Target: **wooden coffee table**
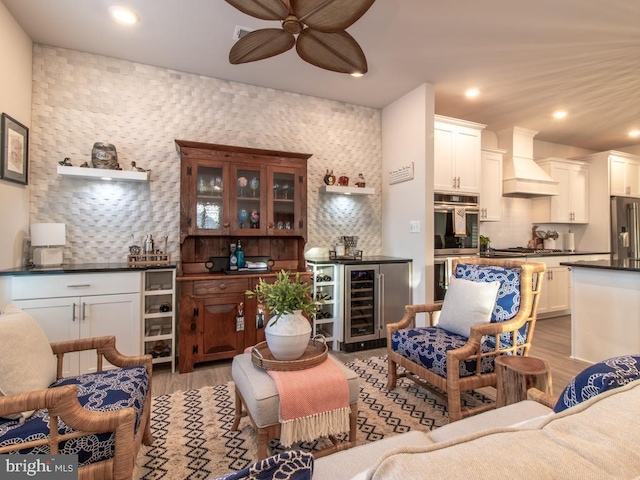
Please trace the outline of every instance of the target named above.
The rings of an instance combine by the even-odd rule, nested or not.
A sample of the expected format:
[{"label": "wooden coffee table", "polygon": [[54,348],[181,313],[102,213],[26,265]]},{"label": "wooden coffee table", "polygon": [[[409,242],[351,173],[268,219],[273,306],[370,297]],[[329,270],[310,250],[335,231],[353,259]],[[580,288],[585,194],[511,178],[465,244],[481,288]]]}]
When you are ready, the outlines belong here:
[{"label": "wooden coffee table", "polygon": [[496,408],[521,401],[527,399],[527,390],[534,387],[548,394],[552,394],[552,382],[549,364],[545,360],[535,357],[502,355],[495,358],[495,365],[497,380]]}]

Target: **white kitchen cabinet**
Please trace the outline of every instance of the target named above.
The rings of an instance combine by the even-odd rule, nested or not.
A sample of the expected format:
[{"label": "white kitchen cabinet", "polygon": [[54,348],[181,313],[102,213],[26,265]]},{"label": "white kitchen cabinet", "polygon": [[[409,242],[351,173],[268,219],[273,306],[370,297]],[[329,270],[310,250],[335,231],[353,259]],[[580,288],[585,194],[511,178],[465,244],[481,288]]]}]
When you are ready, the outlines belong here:
[{"label": "white kitchen cabinet", "polygon": [[480,205],[479,221],[501,221],[502,191],[502,168],[503,154],[507,151],[502,149],[482,148],[481,153],[481,184],[480,197],[479,201]]},{"label": "white kitchen cabinet", "polygon": [[436,115],[434,123],[434,190],[438,192],[465,193],[480,193],[481,145],[481,131],[486,125]]},{"label": "white kitchen cabinet", "polygon": [[556,158],[537,160],[538,165],[558,183],[559,195],[532,198],[532,223],[589,223],[589,168],[588,163]]},{"label": "white kitchen cabinet", "polygon": [[152,355],[154,364],[163,363],[170,363],[171,371],[175,372],[175,269],[150,269],[143,272],[142,332],[142,352]]},{"label": "white kitchen cabinet", "polygon": [[[32,315],[42,327],[50,342],[111,335],[116,336],[116,347],[123,355],[140,355],[140,313],[141,309],[140,292],[140,272],[106,273],[14,276],[12,280],[12,303]],[[96,352],[83,352],[79,354],[65,355],[65,362],[63,366],[63,375],[74,375],[95,371],[97,364]]]},{"label": "white kitchen cabinet", "polygon": [[540,262],[544,263],[547,267],[538,306],[538,316],[553,316],[563,314],[570,313],[570,274],[569,267],[561,266],[560,263],[568,260],[567,256],[553,256],[551,257],[527,257],[528,261]]},{"label": "white kitchen cabinet", "polygon": [[634,158],[615,155],[609,155],[609,161],[610,183],[610,195],[617,196],[640,197],[640,160]]}]

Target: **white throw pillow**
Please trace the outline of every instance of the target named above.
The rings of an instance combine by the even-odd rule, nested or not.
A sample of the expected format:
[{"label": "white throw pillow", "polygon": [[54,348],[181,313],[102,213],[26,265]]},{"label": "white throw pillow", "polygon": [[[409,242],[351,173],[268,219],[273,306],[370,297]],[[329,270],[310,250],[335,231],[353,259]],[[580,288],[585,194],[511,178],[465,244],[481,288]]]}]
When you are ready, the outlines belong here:
[{"label": "white throw pillow", "polygon": [[451,277],[445,296],[438,322],[438,326],[449,331],[466,337],[470,336],[470,326],[489,323],[501,282],[477,282],[459,278]]},{"label": "white throw pillow", "polygon": [[[23,393],[48,388],[56,379],[57,362],[45,333],[33,317],[14,306],[8,305],[0,316],[0,338],[2,342],[0,350],[0,395],[9,395]],[[22,417],[26,419],[32,412],[23,412]],[[9,418],[20,418],[16,415]]]}]

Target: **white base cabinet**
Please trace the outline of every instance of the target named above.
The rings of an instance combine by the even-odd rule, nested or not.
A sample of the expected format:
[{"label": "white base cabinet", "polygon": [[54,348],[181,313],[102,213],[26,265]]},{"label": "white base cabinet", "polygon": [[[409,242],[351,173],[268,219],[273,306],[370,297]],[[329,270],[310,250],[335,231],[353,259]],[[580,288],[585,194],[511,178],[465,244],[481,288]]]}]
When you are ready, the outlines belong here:
[{"label": "white base cabinet", "polygon": [[543,281],[542,292],[539,299],[538,310],[538,316],[552,316],[570,313],[570,278],[569,267],[561,266],[560,263],[568,261],[568,256],[552,256],[550,257],[527,257],[528,261],[540,262],[545,263],[547,270]]},{"label": "white base cabinet", "polygon": [[[12,303],[32,315],[42,327],[50,342],[62,341],[101,336],[114,335],[116,339],[116,347],[123,355],[140,355],[140,313],[141,309],[140,292],[140,272],[116,272],[118,273],[39,275],[15,276],[12,280]],[[96,371],[97,359],[95,352],[83,352],[79,354],[66,355],[63,367],[63,375],[74,375]]]}]

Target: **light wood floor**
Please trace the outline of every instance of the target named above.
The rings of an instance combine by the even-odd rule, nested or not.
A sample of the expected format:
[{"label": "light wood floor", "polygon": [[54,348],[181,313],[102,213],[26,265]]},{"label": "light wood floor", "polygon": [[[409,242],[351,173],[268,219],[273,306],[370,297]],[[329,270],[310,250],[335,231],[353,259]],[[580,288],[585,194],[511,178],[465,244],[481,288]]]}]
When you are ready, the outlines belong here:
[{"label": "light wood floor", "polygon": [[[570,358],[570,315],[537,320],[533,344],[530,354],[546,360],[551,366],[554,395],[559,395],[569,381],[589,364]],[[231,380],[231,360],[217,361],[196,366],[194,372],[184,374],[172,373],[165,367],[155,367],[153,378],[153,396],[171,393],[175,391],[197,389],[207,385],[215,385],[225,383]],[[386,354],[386,347],[350,353],[334,352],[335,356],[344,362]]]}]

